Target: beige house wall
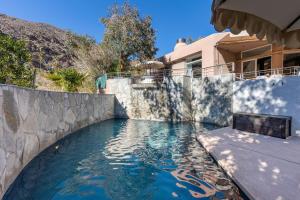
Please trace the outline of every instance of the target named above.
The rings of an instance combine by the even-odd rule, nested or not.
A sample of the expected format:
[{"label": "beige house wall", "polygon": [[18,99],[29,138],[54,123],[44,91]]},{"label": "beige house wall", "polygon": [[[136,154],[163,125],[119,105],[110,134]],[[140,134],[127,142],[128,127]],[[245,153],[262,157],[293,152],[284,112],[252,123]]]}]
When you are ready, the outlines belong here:
[{"label": "beige house wall", "polygon": [[218,65],[234,62],[236,61],[236,56],[235,54],[225,50],[221,49],[216,49],[217,53],[217,63]]},{"label": "beige house wall", "polygon": [[[263,54],[256,56],[250,57],[246,59],[241,59],[241,50],[239,53],[235,45],[232,52],[230,49],[218,48],[217,43],[226,37],[236,37],[247,36],[247,34],[236,35],[236,36],[230,34],[226,32],[223,33],[216,33],[208,36],[192,43],[188,45],[183,44],[177,45],[176,49],[172,52],[165,55],[164,59],[168,65],[170,65],[173,71],[172,74],[175,75],[186,75],[186,61],[191,58],[201,54],[202,58],[202,74],[208,76],[228,73],[232,71],[232,69],[234,73],[243,73],[242,66],[243,61],[262,58],[268,56],[272,56],[272,69],[281,68],[283,67],[284,54],[291,53],[300,52],[300,49],[286,50],[282,46],[272,45],[272,50]],[[240,48],[246,50],[249,45],[249,50],[256,47],[253,42],[258,42],[254,40],[244,43]],[[233,69],[230,67],[225,65],[225,64],[229,63],[234,63]],[[257,47],[262,46],[262,43],[258,43]],[[220,65],[223,65],[222,69],[220,70]]]},{"label": "beige house wall", "polygon": [[202,68],[206,68],[214,66],[218,64],[217,51],[215,47],[218,41],[219,41],[227,35],[230,33],[215,33],[190,44],[185,46],[182,46],[170,53],[165,55],[164,58],[166,62],[171,64],[172,65],[172,69],[177,69],[186,67],[184,63],[187,58],[197,54],[201,54],[202,56]]},{"label": "beige house wall", "polygon": [[172,65],[172,75],[184,75],[186,73],[185,69],[186,65],[185,61],[181,61],[181,62],[176,63]]},{"label": "beige house wall", "polygon": [[236,61],[235,64],[235,68],[234,72],[237,73],[242,73],[242,68],[241,70],[242,64],[240,60],[238,61]]},{"label": "beige house wall", "polygon": [[282,68],[283,66],[283,48],[280,46],[272,45],[272,68],[274,69],[278,68]]},{"label": "beige house wall", "polygon": [[[230,52],[226,50],[216,48],[217,56],[217,61],[216,65],[220,65],[222,68],[222,73],[229,73],[233,71],[231,70],[235,70],[239,56],[235,53]],[[224,65],[229,63],[233,63],[233,69],[228,65]]]}]

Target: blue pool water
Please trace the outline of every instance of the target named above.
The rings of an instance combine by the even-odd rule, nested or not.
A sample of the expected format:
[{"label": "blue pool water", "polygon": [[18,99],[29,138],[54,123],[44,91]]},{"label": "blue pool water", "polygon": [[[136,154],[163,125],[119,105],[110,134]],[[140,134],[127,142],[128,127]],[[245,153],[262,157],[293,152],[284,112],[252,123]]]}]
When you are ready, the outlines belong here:
[{"label": "blue pool water", "polygon": [[81,199],[88,200],[104,200],[108,199],[119,200],[143,200],[194,199],[241,199],[238,188],[234,185],[195,139],[195,133],[204,130],[217,128],[211,125],[196,125],[188,123],[181,123],[175,124],[171,123],[129,120],[109,120],[83,129],[72,134],[44,151],[25,168],[5,195],[4,200],[77,200]]}]

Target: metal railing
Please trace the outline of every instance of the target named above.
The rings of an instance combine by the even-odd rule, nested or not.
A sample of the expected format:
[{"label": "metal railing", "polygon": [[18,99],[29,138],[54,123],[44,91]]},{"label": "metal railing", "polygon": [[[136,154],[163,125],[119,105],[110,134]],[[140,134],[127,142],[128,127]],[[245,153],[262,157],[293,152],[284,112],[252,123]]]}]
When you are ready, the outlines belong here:
[{"label": "metal railing", "polygon": [[235,67],[233,63],[229,63],[229,64],[213,66],[204,68],[198,67],[190,69],[191,68],[163,69],[158,69],[150,72],[144,71],[120,72],[108,73],[108,78],[112,79],[121,78],[132,78],[134,83],[138,83],[145,82],[145,83],[152,82],[159,82],[163,81],[165,77],[186,76],[197,78],[201,78],[219,75],[220,76],[224,76],[230,74],[235,74],[236,80],[240,80],[255,79],[272,76],[273,75],[296,76],[300,76],[300,66],[296,66],[263,70],[254,71],[241,73],[234,73],[234,67]]},{"label": "metal railing", "polygon": [[115,78],[127,78],[132,77],[132,73],[130,72],[109,72],[111,73],[107,73],[107,77],[110,79]]},{"label": "metal railing", "polygon": [[268,77],[276,75],[291,76],[300,76],[300,66],[289,66],[291,67],[275,68],[271,69],[254,71],[241,73],[235,73],[236,77],[237,80],[241,80],[256,79],[261,78]]},{"label": "metal railing", "polygon": [[148,78],[152,78],[155,80],[163,80],[164,77],[179,76],[188,76],[196,78],[198,78],[216,75],[223,75],[233,73],[234,66],[233,63],[229,63],[231,64],[227,64],[214,66],[203,68],[199,67],[189,68],[179,68],[171,69],[173,68],[165,69],[157,69],[149,73],[147,70],[141,71],[120,72],[116,72],[108,73],[108,78],[131,78],[135,79]]}]

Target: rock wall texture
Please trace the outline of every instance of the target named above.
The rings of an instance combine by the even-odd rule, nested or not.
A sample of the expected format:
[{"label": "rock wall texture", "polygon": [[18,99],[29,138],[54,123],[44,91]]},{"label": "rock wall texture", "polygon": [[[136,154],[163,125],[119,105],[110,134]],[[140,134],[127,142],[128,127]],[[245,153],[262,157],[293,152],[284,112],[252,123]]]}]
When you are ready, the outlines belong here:
[{"label": "rock wall texture", "polygon": [[107,119],[114,118],[114,107],[115,99],[114,95],[98,95],[90,94],[68,93],[53,92],[25,89],[13,86],[0,85],[0,200],[5,192],[23,168],[39,153],[49,146],[70,133],[85,126]]},{"label": "rock wall texture", "polygon": [[296,76],[271,76],[270,78],[254,80],[239,81],[234,83],[233,88],[233,112],[240,112],[260,114],[283,115],[292,117],[292,135],[300,135],[300,77]]},{"label": "rock wall texture", "polygon": [[232,103],[233,87],[234,79],[233,75],[221,76],[223,77],[217,76],[208,77],[203,79],[199,78],[192,78],[192,92],[191,111],[193,120],[196,121],[209,123],[213,123],[217,124],[221,126],[225,126],[231,124],[232,118]]},{"label": "rock wall texture", "polygon": [[156,120],[165,121],[191,121],[190,108],[190,95],[186,95],[186,93],[190,93],[188,89],[189,84],[186,84],[186,82],[190,82],[190,79],[186,79],[182,77],[174,77],[172,78],[165,78],[161,85],[145,85],[145,86],[137,84],[132,86],[131,93],[131,113],[130,117],[134,119]]},{"label": "rock wall texture", "polygon": [[116,116],[125,118],[136,119],[150,120],[169,121],[191,121],[191,116],[189,111],[190,109],[190,101],[189,96],[184,95],[184,91],[186,91],[184,84],[185,80],[190,82],[190,80],[186,80],[181,77],[177,77],[175,78],[165,78],[162,84],[158,85],[152,84],[132,84],[132,80],[128,78],[120,79],[112,79],[108,80],[108,92],[116,95],[117,102],[115,109]]},{"label": "rock wall texture", "polygon": [[213,123],[224,126],[229,124],[231,122],[232,112],[232,92],[233,76],[217,77],[212,77],[203,79],[179,76],[175,77],[164,78],[163,83],[158,85],[140,84],[132,84],[131,79],[112,79],[108,80],[108,92],[115,95],[119,105],[115,107],[119,117],[125,117],[133,119],[155,120],[166,121],[195,121]]}]

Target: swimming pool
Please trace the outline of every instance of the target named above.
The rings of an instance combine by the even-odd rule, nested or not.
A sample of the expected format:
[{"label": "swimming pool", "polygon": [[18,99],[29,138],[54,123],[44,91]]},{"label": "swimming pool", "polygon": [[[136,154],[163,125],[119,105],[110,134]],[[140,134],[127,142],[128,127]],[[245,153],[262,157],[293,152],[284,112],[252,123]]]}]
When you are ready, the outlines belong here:
[{"label": "swimming pool", "polygon": [[217,127],[207,124],[175,123],[130,120],[108,120],[80,130],[70,135],[44,151],[28,164],[4,196],[4,200],[77,200],[81,199],[92,200],[104,200],[108,199],[121,200],[150,200],[155,199],[159,200],[170,199],[241,199],[238,188],[234,185],[195,139],[195,133]]}]

